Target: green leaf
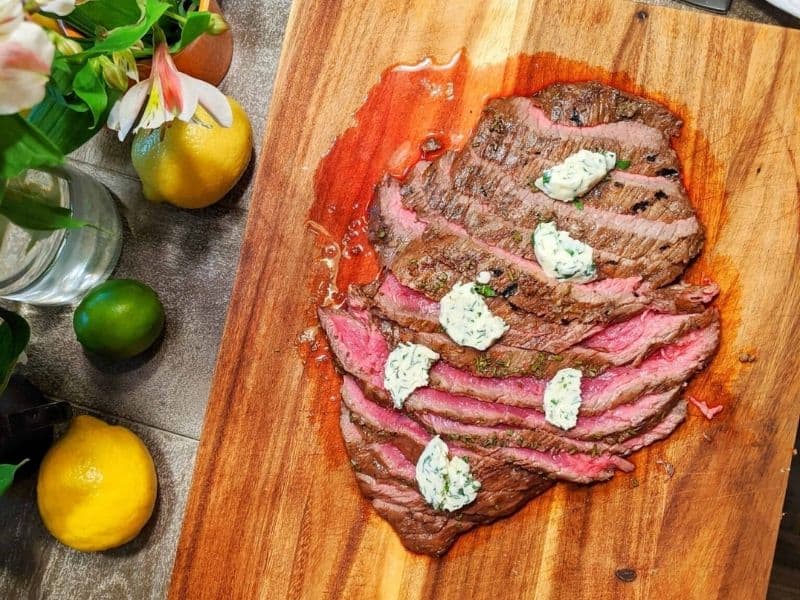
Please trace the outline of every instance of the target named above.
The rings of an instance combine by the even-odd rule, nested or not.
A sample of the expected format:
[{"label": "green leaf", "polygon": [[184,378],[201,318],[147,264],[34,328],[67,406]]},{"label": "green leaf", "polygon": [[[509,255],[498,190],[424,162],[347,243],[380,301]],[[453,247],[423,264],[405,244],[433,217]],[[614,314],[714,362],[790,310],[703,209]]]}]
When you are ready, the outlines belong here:
[{"label": "green leaf", "polygon": [[123,26],[137,23],[141,17],[141,9],[137,0],[94,0],[79,4],[69,15],[60,18],[66,23],[86,35],[95,36],[100,30],[109,30]]},{"label": "green leaf", "polygon": [[631,160],[617,160],[615,166],[616,169],[625,170],[629,168],[631,164]]},{"label": "green leaf", "polygon": [[79,111],[69,105],[58,101],[48,95],[44,100],[34,107],[28,118],[30,122],[34,124],[65,154],[72,152],[94,136],[105,124],[109,111],[121,94],[116,89],[106,89],[107,101],[105,109],[97,122],[87,107],[83,110]]},{"label": "green leaf", "polygon": [[13,482],[15,474],[18,469],[29,461],[27,458],[16,465],[4,464],[0,464],[0,496],[2,496],[10,487]]},{"label": "green leaf", "polygon": [[0,394],[4,390],[12,373],[18,359],[27,346],[30,338],[30,327],[24,318],[15,313],[0,307],[0,354]]},{"label": "green leaf", "polygon": [[119,51],[127,49],[147,34],[153,26],[172,5],[158,0],[145,0],[143,10],[138,21],[133,24],[114,28],[100,41],[80,54],[73,56],[93,56],[103,54],[109,54],[114,51]]},{"label": "green leaf", "polygon": [[181,50],[190,44],[211,28],[211,13],[207,12],[191,12],[186,15],[186,21],[183,25],[179,42],[170,47],[171,52],[175,53]]},{"label": "green leaf", "polygon": [[497,295],[496,291],[488,284],[475,284],[474,288],[477,293],[485,297],[496,297]]},{"label": "green leaf", "polygon": [[64,158],[62,153],[46,136],[43,132],[20,116],[16,115],[0,115],[0,179],[8,179],[20,173],[28,168],[47,166],[54,166],[62,163]]},{"label": "green leaf", "polygon": [[578,199],[574,201],[574,205],[577,210],[582,211],[584,210],[584,205],[583,201]]},{"label": "green leaf", "polygon": [[91,61],[87,61],[85,65],[79,70],[74,79],[73,84],[73,89],[76,96],[85,102],[92,116],[92,121],[91,128],[96,128],[104,114],[108,103],[108,96],[106,90],[106,85],[101,73],[95,67]]},{"label": "green leaf", "polygon": [[0,213],[15,224],[26,229],[45,231],[79,228],[89,224],[80,220],[73,219],[70,210],[63,207],[50,205],[40,201],[36,196],[19,190],[12,190],[7,188],[3,197],[0,201]]}]

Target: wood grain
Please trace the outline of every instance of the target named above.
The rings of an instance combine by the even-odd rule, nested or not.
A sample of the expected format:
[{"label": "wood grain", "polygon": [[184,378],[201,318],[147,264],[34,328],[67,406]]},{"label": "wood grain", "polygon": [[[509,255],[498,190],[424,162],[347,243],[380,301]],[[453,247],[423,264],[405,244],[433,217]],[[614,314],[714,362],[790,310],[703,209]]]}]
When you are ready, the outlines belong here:
[{"label": "wood grain", "polygon": [[[295,2],[287,31],[238,273],[217,368],[171,586],[171,598],[730,598],[757,599],[765,594],[798,417],[800,382],[795,341],[800,333],[798,166],[800,155],[800,32],[610,0],[573,5],[552,0],[533,1],[489,0],[332,2]],[[711,423],[693,411],[685,425],[668,440],[635,455],[636,473],[593,487],[559,485],[511,518],[464,536],[447,556],[438,560],[406,553],[389,526],[375,515],[357,491],[338,432],[336,380],[321,381],[295,351],[296,335],[308,325],[308,303],[297,297],[312,277],[319,248],[304,224],[314,199],[313,172],[387,66],[430,57],[443,64],[462,46],[477,64],[500,62],[513,54],[547,52],[625,75],[637,87],[678,105],[688,126],[678,146],[692,197],[708,230],[708,244],[691,277],[713,276],[722,286],[723,340],[719,355],[691,390],[711,403],[724,402],[726,410]],[[636,581],[623,584],[613,573],[622,567],[636,570]],[[757,355],[757,362],[745,365],[736,359],[743,351]],[[674,477],[667,476],[662,461],[675,465]]]}]

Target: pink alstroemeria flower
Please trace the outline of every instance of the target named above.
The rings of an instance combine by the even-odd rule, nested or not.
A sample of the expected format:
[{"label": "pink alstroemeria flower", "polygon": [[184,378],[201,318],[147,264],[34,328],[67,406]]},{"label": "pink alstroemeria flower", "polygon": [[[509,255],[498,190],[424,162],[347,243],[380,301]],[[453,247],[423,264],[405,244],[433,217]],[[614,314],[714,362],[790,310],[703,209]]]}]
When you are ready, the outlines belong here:
[{"label": "pink alstroemeria flower", "polygon": [[[221,126],[228,127],[232,124],[232,112],[227,98],[214,86],[206,82],[186,75],[178,71],[169,53],[167,45],[162,41],[155,50],[150,77],[131,87],[119,101],[113,106],[108,119],[108,126],[112,129],[118,131],[118,137],[121,142],[133,128],[134,133],[140,129],[155,129],[176,118],[185,121],[190,121],[194,115],[199,103]],[[133,126],[144,105],[144,113],[135,128]]]},{"label": "pink alstroemeria flower", "polygon": [[16,113],[21,110],[29,108],[42,100],[45,94],[45,85],[48,81],[55,50],[54,45],[41,27],[33,23],[25,21],[20,0],[0,0],[0,114],[4,115]]}]

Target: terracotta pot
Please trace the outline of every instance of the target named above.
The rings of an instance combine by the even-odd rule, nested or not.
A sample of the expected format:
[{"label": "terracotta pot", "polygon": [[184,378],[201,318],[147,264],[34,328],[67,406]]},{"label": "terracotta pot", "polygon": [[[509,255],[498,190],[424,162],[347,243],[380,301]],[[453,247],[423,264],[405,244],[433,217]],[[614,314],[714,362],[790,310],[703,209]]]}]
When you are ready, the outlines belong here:
[{"label": "terracotta pot", "polygon": [[[229,31],[217,36],[204,34],[178,53],[172,56],[175,65],[183,73],[208,82],[217,87],[228,72],[232,60],[233,48],[233,34]],[[151,66],[151,60],[138,60],[137,64],[140,80],[149,77]],[[210,0],[208,10],[214,13],[223,14],[216,0]]]},{"label": "terracotta pot", "polygon": [[[232,60],[233,48],[233,34],[229,31],[217,36],[203,35],[173,57],[175,64],[181,72],[218,86],[228,72]],[[210,0],[208,10],[214,13],[223,14],[216,0]]]}]

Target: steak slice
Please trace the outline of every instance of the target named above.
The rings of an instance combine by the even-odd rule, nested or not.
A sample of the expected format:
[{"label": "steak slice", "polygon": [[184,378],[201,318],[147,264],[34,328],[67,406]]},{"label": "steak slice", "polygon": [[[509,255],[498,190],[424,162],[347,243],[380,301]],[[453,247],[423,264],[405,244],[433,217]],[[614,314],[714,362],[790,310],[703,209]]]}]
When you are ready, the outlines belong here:
[{"label": "steak slice", "polygon": [[[581,416],[599,415],[610,409],[630,403],[643,395],[666,392],[680,385],[703,367],[716,350],[719,340],[719,321],[715,320],[704,328],[695,330],[661,349],[636,367],[631,366],[615,367],[594,378],[583,378],[581,395],[583,399],[580,411]],[[355,316],[345,311],[320,308],[319,318],[329,340],[331,349],[337,362],[345,372],[382,391],[384,366],[389,354],[388,344],[376,325],[363,312]],[[440,361],[429,371],[430,387],[457,395],[513,406],[542,410],[543,395],[547,380],[531,377],[482,377],[471,374]]]},{"label": "steak slice", "polygon": [[427,428],[436,432],[447,440],[457,441],[470,447],[517,447],[528,448],[547,453],[555,452],[582,453],[590,455],[611,454],[625,456],[666,437],[685,419],[687,404],[684,400],[677,402],[663,419],[652,428],[638,435],[617,443],[611,443],[600,441],[595,442],[566,438],[537,429],[497,427],[464,424],[435,414],[424,413],[415,416]]},{"label": "steak slice", "polygon": [[[679,385],[704,368],[718,347],[719,339],[719,321],[715,321],[705,328],[693,331],[649,357],[636,367],[631,366],[615,367],[596,377],[583,379],[581,389],[582,401],[580,415],[598,415],[614,407],[625,404],[642,395],[666,391]],[[541,409],[546,380],[529,377],[492,378],[475,376],[439,361],[430,371],[430,386],[456,394],[509,405]]]},{"label": "steak slice", "polygon": [[[471,451],[481,457],[521,467],[549,478],[581,483],[589,483],[608,479],[612,477],[616,469],[630,471],[634,467],[620,456],[604,454],[593,456],[588,454],[563,452],[551,453],[524,448],[498,447],[489,449],[478,446],[466,447],[459,443],[448,444],[453,454],[457,456]],[[368,400],[353,378],[345,375],[342,390],[343,403],[351,415],[351,420],[363,430],[368,430],[396,446],[413,462],[417,461],[424,448],[433,436],[420,424],[402,413],[383,407]]]},{"label": "steak slice", "polygon": [[[550,164],[535,164],[543,159],[557,163],[582,149],[593,150],[598,148],[616,153],[618,159],[629,160],[631,172],[652,176],[678,172],[679,161],[670,144],[670,138],[661,130],[639,121],[629,120],[611,121],[578,127],[552,121],[533,99],[519,96],[492,100],[484,108],[468,147],[478,156],[492,161],[518,176],[525,177],[539,173]],[[531,165],[536,165],[535,172],[530,170]]]},{"label": "steak slice", "polygon": [[415,467],[396,446],[383,442],[370,442],[364,432],[351,421],[351,414],[343,407],[340,423],[347,450],[361,491],[371,501],[377,512],[393,526],[405,547],[414,552],[439,555],[447,551],[458,535],[479,524],[486,524],[515,512],[529,500],[552,486],[552,480],[518,467],[503,464],[489,458],[485,459],[469,453],[472,472],[481,479],[481,488],[475,502],[452,513],[436,511],[426,503],[416,488]]},{"label": "steak slice", "polygon": [[659,130],[666,136],[674,137],[679,134],[682,123],[676,116],[659,103],[625,93],[618,89],[594,81],[578,83],[555,83],[534,94],[531,102],[544,112],[548,119],[554,123],[571,126],[584,127],[623,121],[635,121]]},{"label": "steak slice", "polygon": [[[421,292],[431,299],[440,300],[457,282],[474,280],[480,271],[494,272],[493,284],[516,307],[551,321],[578,320],[585,323],[608,322],[641,312],[646,306],[651,305],[661,312],[676,312],[682,310],[703,310],[703,304],[695,299],[713,297],[717,292],[716,285],[694,286],[685,284],[654,290],[648,284],[642,285],[640,278],[609,279],[583,284],[556,281],[546,276],[537,263],[522,259],[507,252],[471,238],[457,225],[440,223],[435,226],[427,226],[419,221],[414,213],[402,207],[395,195],[381,194],[371,210],[371,226],[372,240],[384,262],[402,284]],[[496,297],[493,304],[504,301]]]},{"label": "steak slice", "polygon": [[641,277],[659,287],[676,279],[702,248],[703,232],[688,202],[680,203],[662,190],[678,187],[672,182],[614,173],[613,178],[600,183],[584,200],[583,210],[550,198],[526,184],[519,184],[502,175],[492,166],[462,168],[455,180],[451,171],[455,154],[448,153],[432,164],[420,163],[402,188],[394,179],[384,179],[376,195],[401,194],[403,206],[413,210],[424,223],[435,224],[444,219],[460,226],[472,237],[526,259],[536,260],[531,239],[536,225],[543,221],[555,221],[557,227],[567,230],[575,237],[592,245],[599,274],[605,278]]},{"label": "steak slice", "polygon": [[[632,363],[637,364],[652,351],[673,341],[687,332],[707,325],[717,318],[715,309],[707,309],[701,313],[663,314],[647,311],[624,322],[603,327],[594,325],[587,333],[596,332],[583,343],[566,348],[557,336],[559,331],[586,331],[586,327],[550,325],[551,337],[544,340],[545,351],[536,349],[527,333],[530,326],[539,326],[538,320],[528,314],[517,311],[506,311],[499,316],[509,316],[510,328],[497,343],[485,351],[459,346],[442,332],[438,321],[439,305],[421,294],[400,284],[393,275],[387,274],[377,290],[351,287],[349,298],[350,305],[371,308],[374,315],[398,325],[383,324],[381,328],[392,346],[402,341],[423,344],[437,352],[449,363],[479,375],[492,376],[529,375],[537,377],[549,377],[562,368],[577,367],[593,377],[609,367]],[[551,349],[556,343],[561,348],[557,353]]]}]

